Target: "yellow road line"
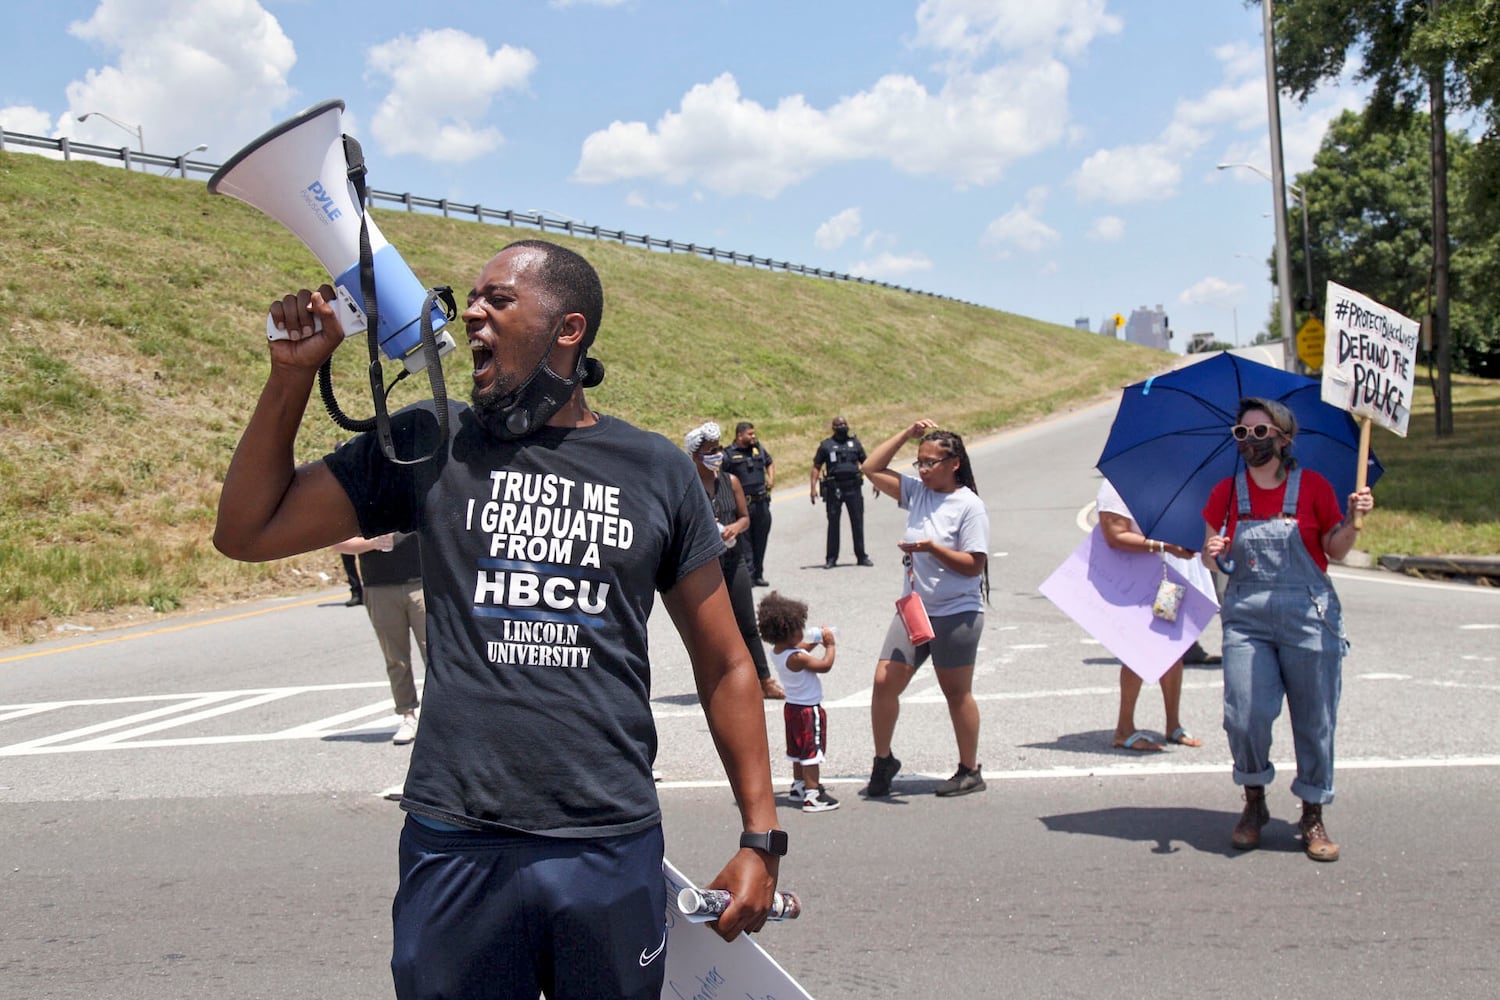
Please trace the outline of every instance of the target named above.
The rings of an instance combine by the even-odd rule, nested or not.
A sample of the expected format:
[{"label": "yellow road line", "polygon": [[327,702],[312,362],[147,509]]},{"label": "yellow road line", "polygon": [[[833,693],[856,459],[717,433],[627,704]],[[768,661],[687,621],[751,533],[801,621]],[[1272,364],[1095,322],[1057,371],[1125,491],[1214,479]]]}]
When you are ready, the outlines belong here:
[{"label": "yellow road line", "polygon": [[0,658],[0,664],[20,661],[32,658],[69,652],[135,639],[150,637],[254,617],[270,613],[317,604],[327,599],[327,594],[301,601],[199,621],[164,627],[146,631],[107,637],[54,649],[38,650]]}]

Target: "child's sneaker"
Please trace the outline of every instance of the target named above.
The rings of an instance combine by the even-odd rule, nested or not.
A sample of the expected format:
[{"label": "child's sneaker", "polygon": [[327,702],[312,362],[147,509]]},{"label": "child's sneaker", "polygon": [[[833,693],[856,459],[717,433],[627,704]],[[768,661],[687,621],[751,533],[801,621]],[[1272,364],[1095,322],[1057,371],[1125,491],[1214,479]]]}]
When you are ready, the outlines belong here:
[{"label": "child's sneaker", "polygon": [[827,794],[826,789],[819,788],[806,790],[802,805],[802,812],[819,812],[835,810],[840,806],[838,800]]},{"label": "child's sneaker", "polygon": [[795,779],[792,783],[788,793],[788,797],[795,801],[802,801],[805,797],[805,782],[801,779]]}]

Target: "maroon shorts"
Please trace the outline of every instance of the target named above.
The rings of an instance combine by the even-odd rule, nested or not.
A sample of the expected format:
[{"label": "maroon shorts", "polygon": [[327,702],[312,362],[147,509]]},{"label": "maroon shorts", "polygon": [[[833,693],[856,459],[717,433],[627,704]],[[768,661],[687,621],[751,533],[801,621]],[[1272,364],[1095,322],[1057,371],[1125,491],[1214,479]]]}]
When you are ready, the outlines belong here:
[{"label": "maroon shorts", "polygon": [[787,702],[783,708],[787,744],[786,753],[788,760],[805,765],[819,765],[824,761],[826,748],[826,731],[827,719],[826,712],[821,705],[804,706]]}]

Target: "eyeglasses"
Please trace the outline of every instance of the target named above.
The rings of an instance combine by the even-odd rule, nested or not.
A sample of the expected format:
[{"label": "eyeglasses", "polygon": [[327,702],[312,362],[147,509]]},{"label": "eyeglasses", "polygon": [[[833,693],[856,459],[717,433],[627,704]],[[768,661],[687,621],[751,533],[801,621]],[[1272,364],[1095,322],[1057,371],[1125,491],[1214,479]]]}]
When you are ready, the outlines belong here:
[{"label": "eyeglasses", "polygon": [[1232,427],[1231,432],[1236,441],[1244,441],[1252,437],[1257,440],[1262,440],[1281,433],[1278,427],[1270,424],[1260,424],[1252,426],[1237,424]]},{"label": "eyeglasses", "polygon": [[945,461],[949,460],[955,456],[950,456],[946,458],[933,460],[931,459],[917,460],[912,463],[912,467],[920,471],[925,471],[929,470]]}]

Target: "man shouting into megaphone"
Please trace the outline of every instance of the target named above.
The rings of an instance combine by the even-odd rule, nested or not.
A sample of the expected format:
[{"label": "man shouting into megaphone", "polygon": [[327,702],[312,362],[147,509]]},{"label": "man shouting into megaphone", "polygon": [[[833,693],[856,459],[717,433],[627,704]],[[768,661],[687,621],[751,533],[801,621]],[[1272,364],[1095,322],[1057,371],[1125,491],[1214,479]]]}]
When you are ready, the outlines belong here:
[{"label": "man shouting into megaphone", "polygon": [[448,402],[451,436],[442,441],[433,401],[391,415],[392,440],[401,456],[438,452],[432,461],[403,465],[386,458],[373,434],[362,435],[317,462],[294,468],[293,444],[317,371],[343,338],[330,287],[288,295],[270,308],[288,339],[270,341],[270,375],[226,474],[213,541],[227,557],[258,562],[319,549],[356,535],[414,532],[420,537],[428,619],[429,664],[421,725],[405,784],[392,965],[398,997],[659,996],[665,965],[663,842],[652,765],[657,743],[650,705],[647,621],[658,590],[690,654],[698,693],[741,813],[742,845],[709,887],[730,890],[735,901],[717,922],[726,940],[766,921],[786,839],[777,828],[759,683],[733,615],[717,560],[723,543],[691,462],[666,439],[590,409],[583,390],[602,380],[603,367],[588,356],[602,317],[603,293],[596,271],[583,257],[554,243],[528,240],[509,245],[483,267],[462,315],[474,361],[472,406]]}]

